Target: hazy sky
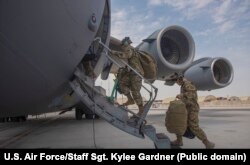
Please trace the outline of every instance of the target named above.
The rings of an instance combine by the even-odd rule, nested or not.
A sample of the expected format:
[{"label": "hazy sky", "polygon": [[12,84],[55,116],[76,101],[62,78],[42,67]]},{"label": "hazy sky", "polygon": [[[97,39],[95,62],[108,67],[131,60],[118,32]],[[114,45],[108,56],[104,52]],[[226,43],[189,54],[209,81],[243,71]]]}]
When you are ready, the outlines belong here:
[{"label": "hazy sky", "polygon": [[[222,89],[215,90],[208,92],[199,92],[200,96],[208,95],[210,94],[218,96],[246,96],[250,95],[250,42],[250,0],[111,0],[111,35],[119,39],[121,39],[126,36],[130,36],[133,42],[133,46],[137,46],[141,41],[149,36],[153,31],[172,25],[177,25],[182,26],[190,32],[194,39],[196,47],[196,54],[195,59],[198,59],[202,57],[225,57],[232,63],[234,70],[234,78],[232,83],[228,86]],[[163,82],[157,81],[155,84],[159,89],[158,99],[175,96],[179,91],[179,86],[164,86]],[[112,80],[105,82],[98,80],[99,83],[105,86],[109,93],[112,88]]]}]

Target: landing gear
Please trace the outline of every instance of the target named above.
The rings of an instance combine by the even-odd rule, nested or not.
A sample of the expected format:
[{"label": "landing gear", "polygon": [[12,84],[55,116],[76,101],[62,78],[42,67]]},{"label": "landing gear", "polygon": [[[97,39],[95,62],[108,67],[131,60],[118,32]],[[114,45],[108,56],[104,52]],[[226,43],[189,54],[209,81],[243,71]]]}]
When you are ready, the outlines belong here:
[{"label": "landing gear", "polygon": [[96,119],[100,118],[100,117],[89,110],[87,111],[86,109],[86,111],[80,108],[76,108],[75,111],[75,116],[76,120],[82,120],[83,116],[83,114],[85,114],[85,118],[88,119]]},{"label": "landing gear", "polygon": [[100,117],[98,115],[94,114],[85,114],[86,119],[99,119]]},{"label": "landing gear", "polygon": [[0,123],[3,123],[7,121],[6,119],[8,118],[0,118]]},{"label": "landing gear", "polygon": [[27,120],[27,116],[20,116],[19,118],[19,122],[23,122]]},{"label": "landing gear", "polygon": [[10,121],[13,122],[23,122],[27,120],[27,116],[18,116],[16,117],[10,117]]},{"label": "landing gear", "polygon": [[25,115],[23,116],[9,117],[0,118],[0,123],[9,122],[23,122],[27,120],[28,116],[29,115]]},{"label": "landing gear", "polygon": [[86,119],[94,119],[95,117],[95,115],[93,114],[85,114]]},{"label": "landing gear", "polygon": [[75,116],[76,120],[81,120],[83,115],[83,111],[80,109],[75,109]]}]

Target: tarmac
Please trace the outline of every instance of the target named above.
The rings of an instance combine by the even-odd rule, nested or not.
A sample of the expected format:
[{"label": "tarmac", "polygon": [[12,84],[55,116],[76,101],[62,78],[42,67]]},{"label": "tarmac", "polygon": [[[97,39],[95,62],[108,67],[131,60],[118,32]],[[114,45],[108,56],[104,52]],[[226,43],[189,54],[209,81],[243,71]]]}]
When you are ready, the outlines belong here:
[{"label": "tarmac", "polygon": [[[74,111],[70,111],[64,114],[60,115],[57,113],[46,114],[38,116],[30,116],[26,122],[16,123],[0,123],[0,148],[27,149],[27,148],[44,149],[59,149],[63,149],[67,148],[72,149],[78,148],[85,149],[93,148],[102,149],[102,148],[109,149],[118,148],[129,149],[154,148],[153,142],[148,138],[143,139],[135,137],[116,128],[101,119],[90,120],[84,118],[79,121],[75,120],[74,115]],[[200,112],[200,127],[204,130],[208,137],[208,139],[216,144],[215,148],[224,148],[237,149],[250,148],[250,109],[202,109]],[[150,111],[147,117],[147,122],[155,127],[158,133],[165,133],[171,140],[175,140],[175,135],[168,133],[165,127],[165,114],[166,110],[157,110],[155,109]],[[181,148],[204,148],[204,146],[198,138],[190,139],[184,138],[184,146]]]}]

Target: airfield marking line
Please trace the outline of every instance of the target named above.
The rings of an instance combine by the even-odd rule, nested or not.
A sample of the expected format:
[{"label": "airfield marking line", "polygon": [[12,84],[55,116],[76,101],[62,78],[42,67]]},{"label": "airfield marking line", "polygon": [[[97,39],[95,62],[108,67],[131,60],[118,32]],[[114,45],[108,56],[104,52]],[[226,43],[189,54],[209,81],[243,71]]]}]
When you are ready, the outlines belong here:
[{"label": "airfield marking line", "polygon": [[57,116],[59,117],[56,117],[52,119],[46,120],[48,121],[43,122],[39,125],[35,127],[31,128],[27,130],[17,134],[18,135],[15,135],[1,144],[0,143],[0,148],[4,148],[13,143],[16,142],[22,138],[28,135],[39,128],[56,120],[62,116]]}]

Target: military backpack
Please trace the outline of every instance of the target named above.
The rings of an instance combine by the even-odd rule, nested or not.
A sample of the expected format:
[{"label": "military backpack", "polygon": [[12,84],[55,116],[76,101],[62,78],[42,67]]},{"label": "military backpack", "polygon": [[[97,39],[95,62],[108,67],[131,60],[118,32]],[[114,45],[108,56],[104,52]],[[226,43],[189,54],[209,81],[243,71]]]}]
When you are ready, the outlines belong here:
[{"label": "military backpack", "polygon": [[173,100],[175,101],[171,101],[168,109],[166,113],[165,124],[166,127],[168,132],[173,133],[180,135],[184,135],[185,132],[187,128],[187,110],[185,104],[180,100]]},{"label": "military backpack", "polygon": [[137,50],[140,55],[139,57],[142,67],[144,71],[144,78],[150,80],[156,80],[157,76],[157,64],[155,58],[151,56],[151,55],[146,52],[138,50]]}]

